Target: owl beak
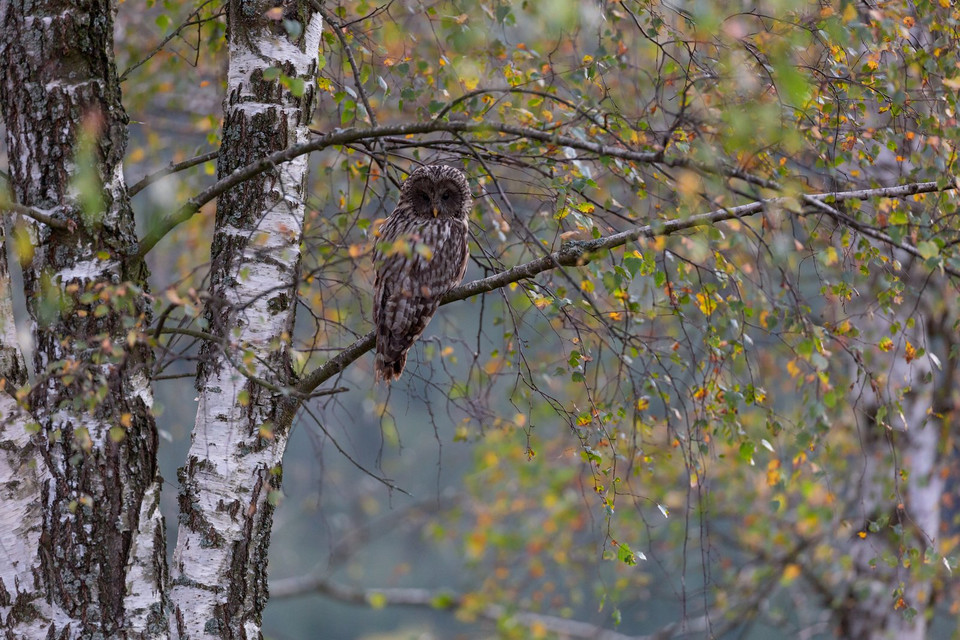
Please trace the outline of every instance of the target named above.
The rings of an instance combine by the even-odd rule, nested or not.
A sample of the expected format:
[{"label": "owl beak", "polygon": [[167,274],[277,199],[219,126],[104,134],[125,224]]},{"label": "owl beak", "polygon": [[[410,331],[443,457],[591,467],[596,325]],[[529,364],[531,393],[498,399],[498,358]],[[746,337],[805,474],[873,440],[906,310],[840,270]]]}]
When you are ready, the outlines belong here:
[{"label": "owl beak", "polygon": [[439,210],[437,206],[433,207],[432,211],[435,218],[438,216]]}]

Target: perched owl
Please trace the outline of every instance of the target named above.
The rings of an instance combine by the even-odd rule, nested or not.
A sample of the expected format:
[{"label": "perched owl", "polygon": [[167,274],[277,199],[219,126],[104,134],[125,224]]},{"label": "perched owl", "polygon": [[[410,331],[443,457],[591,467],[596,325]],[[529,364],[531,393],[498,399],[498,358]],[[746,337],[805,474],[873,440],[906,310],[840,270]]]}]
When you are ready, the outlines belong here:
[{"label": "perched owl", "polygon": [[405,365],[407,352],[422,333],[439,306],[440,299],[461,281],[465,272],[468,255],[468,234],[467,217],[472,204],[468,183],[463,173],[455,168],[437,165],[420,167],[412,173],[402,186],[397,206],[381,227],[374,258],[377,267],[374,304],[374,319],[376,331],[375,377],[389,382],[401,374]]}]

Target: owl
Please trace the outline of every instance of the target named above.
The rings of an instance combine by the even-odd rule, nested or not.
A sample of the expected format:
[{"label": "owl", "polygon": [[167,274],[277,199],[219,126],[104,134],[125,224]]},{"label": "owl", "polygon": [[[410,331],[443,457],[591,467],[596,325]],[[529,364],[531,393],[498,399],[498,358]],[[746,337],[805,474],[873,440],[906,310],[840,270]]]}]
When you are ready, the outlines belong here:
[{"label": "owl", "polygon": [[420,336],[435,313],[443,296],[461,281],[465,273],[468,255],[468,216],[472,200],[466,177],[457,168],[436,165],[420,167],[411,174],[402,186],[396,208],[382,225],[374,256],[376,271],[374,313],[376,337],[375,378],[389,382],[399,377],[404,368],[408,350]]}]

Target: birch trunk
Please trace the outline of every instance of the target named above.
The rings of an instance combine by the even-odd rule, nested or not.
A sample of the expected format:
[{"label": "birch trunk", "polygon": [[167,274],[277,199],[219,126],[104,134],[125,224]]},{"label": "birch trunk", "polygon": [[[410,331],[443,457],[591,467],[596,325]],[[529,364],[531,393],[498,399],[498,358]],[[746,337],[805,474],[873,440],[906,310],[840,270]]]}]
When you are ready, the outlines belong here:
[{"label": "birch trunk", "polygon": [[[25,292],[32,323],[34,380],[28,381],[13,339],[6,257],[0,263],[0,334],[3,372],[0,488],[3,492],[2,553],[0,557],[0,624],[9,638],[151,637],[164,627],[162,606],[164,570],[161,518],[155,504],[159,491],[156,463],[157,437],[146,370],[152,356],[140,333],[149,321],[143,264],[136,258],[136,237],[122,172],[127,127],[113,57],[113,4],[107,0],[5,0],[0,3],[0,106],[6,128],[12,194],[20,204],[40,209],[69,224],[68,231],[35,224],[32,256],[22,256]],[[16,388],[29,390],[17,403]]]},{"label": "birch trunk", "polygon": [[[288,427],[277,419],[280,389],[290,386],[289,339],[293,327],[308,158],[302,156],[255,177],[219,198],[212,258],[207,321],[217,340],[206,343],[198,376],[199,406],[188,458],[180,473],[180,525],[172,569],[173,631],[181,638],[259,638],[262,613],[266,600],[266,564],[274,502],[281,482],[281,460],[288,438]],[[270,0],[232,0],[228,5],[229,74],[218,173],[222,177],[253,161],[308,138],[322,21],[307,2],[291,2],[280,16]]]},{"label": "birch trunk", "polygon": [[[886,380],[881,382],[882,396],[877,396],[869,409],[869,423],[862,427],[864,456],[860,479],[858,501],[865,519],[877,521],[888,515],[889,521],[877,532],[869,531],[864,523],[865,538],[855,537],[849,549],[852,561],[849,592],[839,620],[841,635],[852,640],[922,640],[927,637],[928,614],[934,605],[933,579],[937,571],[942,501],[945,488],[944,468],[947,463],[943,443],[955,381],[955,364],[948,359],[952,343],[950,324],[940,309],[940,322],[927,322],[925,334],[919,330],[910,333],[908,339],[917,348],[924,347],[942,362],[943,371],[938,370],[926,356],[907,363],[901,348],[896,358],[883,373]],[[889,409],[880,424],[872,422],[881,404]],[[890,567],[883,558],[884,554],[898,558],[898,566]],[[919,555],[912,555],[911,549],[919,550]]]}]

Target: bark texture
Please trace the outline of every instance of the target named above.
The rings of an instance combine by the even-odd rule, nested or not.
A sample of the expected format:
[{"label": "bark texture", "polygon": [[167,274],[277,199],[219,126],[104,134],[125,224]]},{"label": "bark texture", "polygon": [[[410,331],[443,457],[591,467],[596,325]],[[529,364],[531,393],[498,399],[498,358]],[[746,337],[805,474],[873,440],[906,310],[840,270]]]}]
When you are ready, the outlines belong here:
[{"label": "bark texture", "polygon": [[[173,631],[181,638],[259,638],[262,611],[266,601],[266,564],[274,501],[281,482],[280,463],[289,435],[277,420],[279,389],[292,385],[288,349],[292,330],[303,221],[307,158],[303,156],[275,167],[223,194],[218,201],[207,314],[209,329],[221,342],[205,345],[197,381],[200,403],[187,462],[180,472],[180,526],[172,571]],[[220,177],[263,157],[308,139],[322,21],[306,1],[285,3],[281,16],[270,0],[232,0],[228,6],[229,77],[218,171]]]},{"label": "bark texture", "polygon": [[[155,504],[159,489],[156,465],[157,437],[146,370],[152,356],[140,333],[149,321],[143,264],[136,258],[136,237],[122,172],[127,124],[113,57],[114,6],[110,0],[5,0],[0,3],[0,106],[6,127],[13,196],[20,204],[44,210],[70,225],[66,232],[35,223],[32,256],[22,256],[25,293],[32,322],[34,380],[28,381],[11,342],[5,256],[0,267],[3,383],[0,482],[3,498],[22,501],[21,522],[14,530],[3,527],[4,552],[0,559],[0,624],[9,637],[154,637],[165,628],[162,605],[164,566],[161,518]],[[29,388],[18,404],[14,389]],[[126,588],[132,574],[141,578]]]}]

